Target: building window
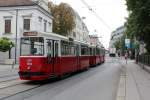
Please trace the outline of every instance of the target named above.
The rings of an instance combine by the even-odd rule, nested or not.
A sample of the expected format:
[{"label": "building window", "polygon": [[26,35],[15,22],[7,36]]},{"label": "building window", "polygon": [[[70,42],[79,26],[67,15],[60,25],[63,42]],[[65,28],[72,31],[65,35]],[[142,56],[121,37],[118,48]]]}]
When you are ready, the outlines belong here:
[{"label": "building window", "polygon": [[24,19],[24,30],[30,30],[30,19]]},{"label": "building window", "polygon": [[44,32],[48,31],[47,30],[47,21],[44,21]]},{"label": "building window", "polygon": [[49,27],[50,29],[52,25],[53,24],[49,22]]},{"label": "building window", "polygon": [[11,33],[11,21],[12,20],[9,19],[5,20],[5,33]]},{"label": "building window", "polygon": [[76,37],[76,32],[73,32],[73,37],[77,38]]},{"label": "building window", "polygon": [[42,20],[42,17],[39,17],[39,21],[41,24]]}]

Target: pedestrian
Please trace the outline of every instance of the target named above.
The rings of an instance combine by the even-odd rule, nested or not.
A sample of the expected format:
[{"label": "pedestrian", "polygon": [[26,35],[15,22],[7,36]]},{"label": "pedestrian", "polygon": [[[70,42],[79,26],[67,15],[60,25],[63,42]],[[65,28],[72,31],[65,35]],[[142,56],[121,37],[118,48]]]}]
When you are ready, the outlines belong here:
[{"label": "pedestrian", "polygon": [[120,50],[118,53],[118,57],[120,57]]}]

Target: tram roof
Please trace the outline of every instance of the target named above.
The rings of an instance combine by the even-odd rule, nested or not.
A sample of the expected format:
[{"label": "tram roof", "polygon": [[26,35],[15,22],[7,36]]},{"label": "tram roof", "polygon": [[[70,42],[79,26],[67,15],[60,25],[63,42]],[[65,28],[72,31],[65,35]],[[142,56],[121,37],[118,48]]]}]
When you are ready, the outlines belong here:
[{"label": "tram roof", "polygon": [[[26,37],[40,37],[53,38],[59,39],[68,40],[68,37],[67,37],[54,33],[50,32],[52,33],[48,32],[50,33],[43,32],[29,32],[25,35],[23,36]],[[31,35],[29,34],[31,33]],[[32,33],[33,33],[33,34],[32,35]]]},{"label": "tram roof", "polygon": [[82,41],[74,40],[75,43],[78,43],[86,45],[90,45],[90,44],[84,41]]},{"label": "tram roof", "polygon": [[54,33],[41,33],[41,35],[43,35],[45,37],[51,36],[52,37],[63,39],[68,40],[68,38],[64,36]]}]

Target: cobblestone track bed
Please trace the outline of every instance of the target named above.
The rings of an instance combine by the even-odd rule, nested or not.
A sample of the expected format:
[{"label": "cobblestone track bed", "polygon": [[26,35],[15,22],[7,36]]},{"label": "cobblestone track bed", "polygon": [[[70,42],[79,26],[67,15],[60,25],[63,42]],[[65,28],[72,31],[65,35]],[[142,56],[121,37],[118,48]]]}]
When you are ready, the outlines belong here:
[{"label": "cobblestone track bed", "polygon": [[[24,91],[18,94],[10,96],[11,97],[6,98],[6,100],[25,100],[31,97],[39,94],[45,91],[52,90],[50,91],[54,91],[51,93],[50,95],[49,93],[50,97],[54,96],[59,93],[65,90],[66,87],[69,86],[75,85],[74,83],[76,83],[76,81],[78,81],[78,83],[83,81],[85,79],[91,77],[91,75],[93,75],[98,72],[102,72],[106,70],[106,69],[110,67],[106,67],[110,64],[103,64],[103,65],[96,67],[93,68],[88,71],[83,72],[76,75],[72,77],[67,78],[67,79],[56,81],[50,81],[47,83],[41,86],[30,90]],[[70,81],[75,81],[72,83],[72,82],[70,84]],[[96,70],[99,69],[101,70]],[[66,82],[67,80],[67,84]],[[63,88],[62,86],[63,84]],[[78,77],[79,76],[81,77]],[[75,80],[74,79],[75,77]],[[77,80],[76,79],[77,77]]]},{"label": "cobblestone track bed", "polygon": [[5,88],[0,90],[0,100],[3,100],[15,95],[25,92],[31,90],[35,89],[39,87],[41,87],[41,85],[33,85],[35,86],[31,85],[19,84],[17,85],[16,85],[8,87]]},{"label": "cobblestone track bed", "polygon": [[[41,90],[40,88],[43,88],[44,85],[45,87],[50,85],[50,88],[49,86],[49,89],[54,88],[57,88],[60,84],[58,83],[62,81],[56,82],[55,81],[54,84],[57,84],[53,87],[54,86],[51,86],[53,84],[52,82],[49,82],[45,84],[42,83],[42,84],[37,83],[39,84],[34,84],[34,82],[30,81],[21,81],[17,79],[15,80],[8,80],[7,83],[6,81],[7,85],[5,85],[2,87],[0,87],[0,95],[0,100],[5,100],[3,99],[7,100],[9,98],[16,96],[20,94],[20,95],[26,93],[30,91],[32,91],[36,90],[34,91],[38,93],[31,93],[30,96],[32,96],[39,93],[40,92],[37,92],[38,89]],[[99,66],[101,67],[101,71],[104,71],[106,66],[105,67],[105,63],[104,66]],[[92,73],[94,72],[94,74],[96,70],[98,68],[94,69],[95,71],[90,71],[93,69],[91,69],[88,73],[92,72]],[[4,83],[6,82],[1,82],[0,80],[0,86],[3,84],[6,84]],[[110,63],[114,63],[115,62],[110,60]],[[45,92],[46,91],[48,88],[45,88]],[[110,64],[106,64],[107,66]],[[77,76],[80,75],[79,73]],[[81,76],[80,79],[82,79]],[[88,74],[87,76],[89,77]],[[68,80],[71,78],[67,79]],[[118,61],[117,59],[116,61]],[[48,84],[49,83],[51,84]]]},{"label": "cobblestone track bed", "polygon": [[20,81],[19,78],[14,78],[16,79],[5,80],[7,81],[1,81],[0,84],[0,92],[1,90],[2,89],[14,86],[27,82],[29,81]]}]

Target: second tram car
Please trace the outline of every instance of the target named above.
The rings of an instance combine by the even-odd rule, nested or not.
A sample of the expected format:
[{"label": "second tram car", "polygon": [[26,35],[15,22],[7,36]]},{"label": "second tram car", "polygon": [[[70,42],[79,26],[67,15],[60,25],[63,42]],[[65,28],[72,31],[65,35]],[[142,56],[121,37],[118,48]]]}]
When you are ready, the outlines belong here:
[{"label": "second tram car", "polygon": [[31,34],[32,35],[28,34],[25,36],[21,38],[20,51],[20,62],[19,71],[20,79],[25,80],[44,80],[55,77],[60,77],[67,74],[88,69],[92,66],[103,63],[104,61],[104,50],[100,48],[96,47],[96,48],[93,47],[89,48],[89,44],[83,43],[76,41],[71,41],[66,37],[57,34],[49,33],[45,33],[39,34],[39,33],[35,35]]}]

